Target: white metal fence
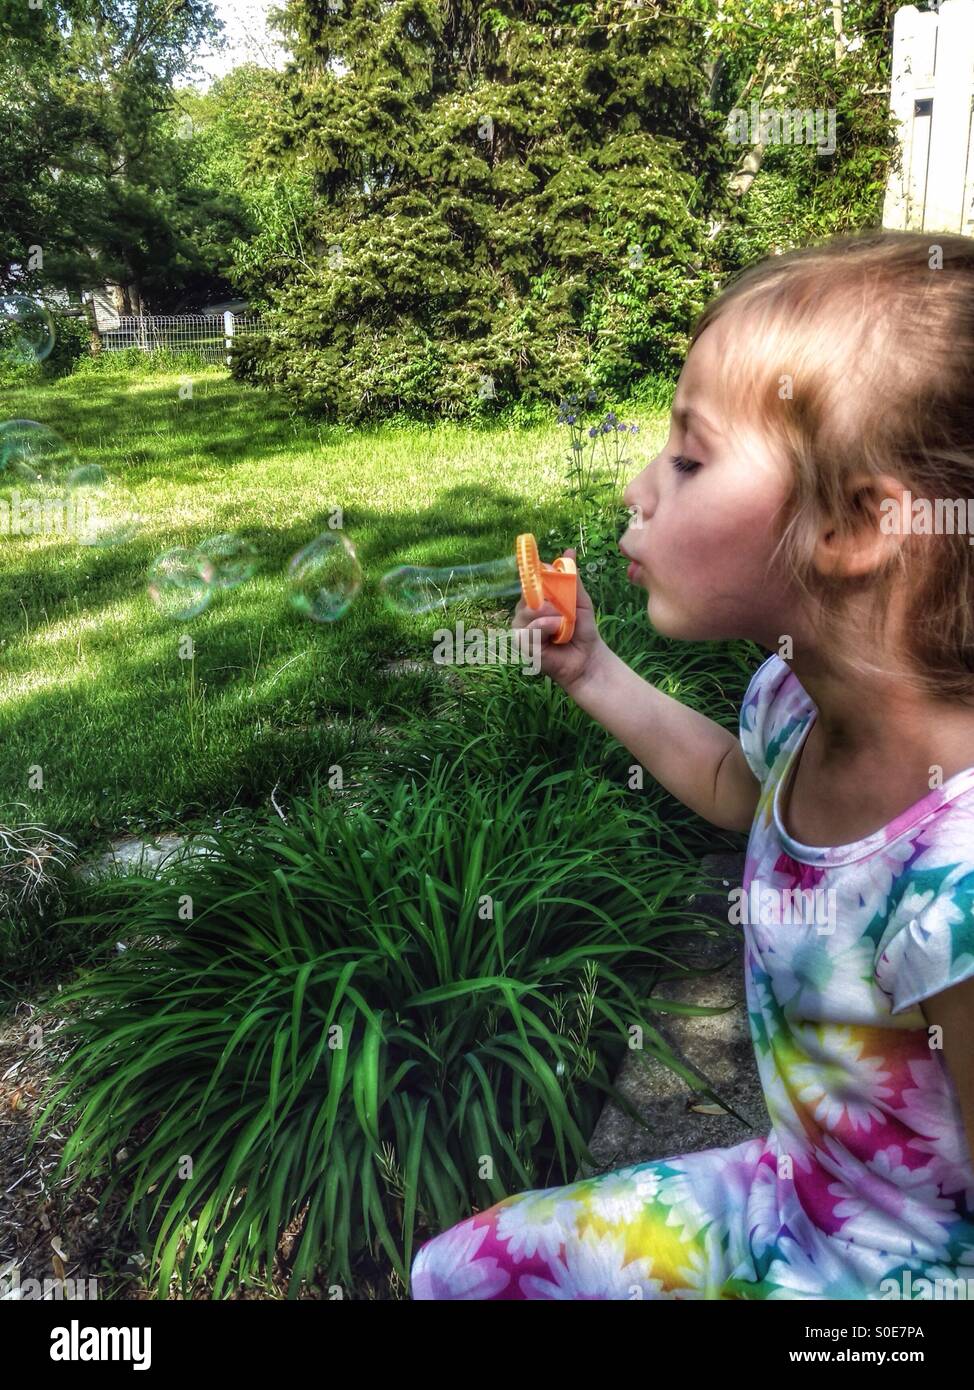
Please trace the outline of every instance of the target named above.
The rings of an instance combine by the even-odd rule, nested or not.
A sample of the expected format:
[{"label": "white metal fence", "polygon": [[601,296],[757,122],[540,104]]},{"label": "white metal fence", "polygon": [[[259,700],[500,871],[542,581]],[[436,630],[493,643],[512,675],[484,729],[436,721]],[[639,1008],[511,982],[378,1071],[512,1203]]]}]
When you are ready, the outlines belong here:
[{"label": "white metal fence", "polygon": [[911,4],[895,12],[893,36],[891,109],[898,126],[902,156],[901,167],[892,174],[886,192],[883,225],[890,228],[974,234],[974,0],[944,0],[939,7],[921,11]]},{"label": "white metal fence", "polygon": [[102,349],[108,351],[133,348],[148,352],[162,350],[195,352],[211,362],[229,361],[230,343],[234,335],[259,326],[260,314],[236,314],[228,313],[213,315],[165,315],[117,316],[117,326],[103,329],[100,334]]}]

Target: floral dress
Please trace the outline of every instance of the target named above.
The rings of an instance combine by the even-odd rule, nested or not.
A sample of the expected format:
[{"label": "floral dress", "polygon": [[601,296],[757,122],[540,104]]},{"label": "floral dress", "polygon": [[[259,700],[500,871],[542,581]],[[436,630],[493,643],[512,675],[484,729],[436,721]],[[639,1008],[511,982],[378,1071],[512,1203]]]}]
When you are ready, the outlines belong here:
[{"label": "floral dress", "polygon": [[877,1299],[951,1296],[936,1280],[961,1281],[974,1293],[974,1170],[956,1090],[918,1002],[974,975],[974,767],[958,772],[879,831],[840,847],[806,847],[784,831],[779,812],[782,788],[817,711],[785,661],[772,654],[751,678],[741,709],[740,744],[763,789],[748,841],[743,889],[730,909],[744,932],[747,1015],[772,1128],[767,1137],[630,1166],[569,1184],[514,1194],[424,1243],[411,1264],[413,1299]]}]

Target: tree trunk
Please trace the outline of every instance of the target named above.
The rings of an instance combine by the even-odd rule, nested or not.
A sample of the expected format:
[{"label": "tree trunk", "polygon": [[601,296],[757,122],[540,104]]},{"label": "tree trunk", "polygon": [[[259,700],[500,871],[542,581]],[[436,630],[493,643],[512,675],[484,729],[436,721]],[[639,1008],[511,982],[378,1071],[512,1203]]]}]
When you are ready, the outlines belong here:
[{"label": "tree trunk", "polygon": [[88,323],[89,331],[89,347],[92,354],[100,353],[103,349],[100,331],[98,327],[93,298],[89,298],[83,305],[83,310]]},{"label": "tree trunk", "polygon": [[[762,165],[766,152],[766,144],[758,139],[754,142],[729,181],[730,191],[740,198],[746,195]],[[796,66],[796,60],[792,59],[778,76],[772,76],[763,83],[758,101],[759,110],[766,97],[783,96],[787,91]]]},{"label": "tree trunk", "polygon": [[843,41],[844,35],[843,7],[842,0],[832,0],[831,10],[832,10],[833,27],[835,35],[835,60],[837,65],[841,62],[844,52],[844,45]]}]

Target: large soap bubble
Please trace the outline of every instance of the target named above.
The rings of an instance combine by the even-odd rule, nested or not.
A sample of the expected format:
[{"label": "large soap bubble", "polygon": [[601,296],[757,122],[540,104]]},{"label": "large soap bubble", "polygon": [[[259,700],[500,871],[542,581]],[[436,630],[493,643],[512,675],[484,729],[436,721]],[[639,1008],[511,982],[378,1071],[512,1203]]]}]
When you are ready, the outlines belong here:
[{"label": "large soap bubble", "polygon": [[52,485],[62,484],[77,465],[77,459],[65,441],[51,428],[33,420],[18,418],[0,422],[0,474],[6,470],[28,472],[37,480]]},{"label": "large soap bubble", "polygon": [[0,299],[0,351],[7,350],[25,360],[41,361],[49,355],[53,347],[55,335],[51,315],[42,304],[25,296],[14,294],[1,294]]},{"label": "large soap bubble", "polygon": [[198,549],[174,548],[157,557],[150,569],[148,583],[148,592],[151,600],[161,615],[173,620],[182,620],[196,616],[208,607],[216,588],[216,572],[212,561]]},{"label": "large soap bubble", "polygon": [[512,555],[477,564],[432,568],[413,566],[401,566],[384,574],[380,581],[380,590],[390,606],[402,613],[419,614],[461,602],[478,600],[486,597],[513,596],[522,592],[516,558]]},{"label": "large soap bubble", "polygon": [[67,480],[77,461],[69,448],[56,432],[34,420],[14,419],[0,423],[0,527],[5,535],[72,534],[72,520],[67,500]]},{"label": "large soap bubble", "polygon": [[294,555],[288,565],[291,589],[290,600],[296,610],[313,621],[323,623],[336,621],[346,613],[361,588],[362,571],[353,546],[341,532],[324,532]]}]

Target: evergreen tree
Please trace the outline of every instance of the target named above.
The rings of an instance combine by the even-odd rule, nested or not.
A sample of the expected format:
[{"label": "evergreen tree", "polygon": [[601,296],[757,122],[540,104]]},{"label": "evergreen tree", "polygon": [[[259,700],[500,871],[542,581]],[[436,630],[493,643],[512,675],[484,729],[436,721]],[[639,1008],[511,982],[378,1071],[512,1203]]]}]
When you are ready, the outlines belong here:
[{"label": "evergreen tree", "polygon": [[290,0],[279,18],[295,57],[284,81],[286,104],[268,136],[268,159],[312,171],[316,197],[292,280],[275,294],[268,332],[241,350],[237,368],[247,376],[280,384],[305,406],[353,419],[404,409],[463,418],[512,400],[550,397],[585,377],[602,388],[624,389],[649,372],[671,373],[685,351],[687,328],[715,282],[708,229],[731,205],[726,183],[732,165],[718,116],[709,108],[699,26],[688,25],[666,0],[644,10],[613,0],[484,3],[474,0]]}]

